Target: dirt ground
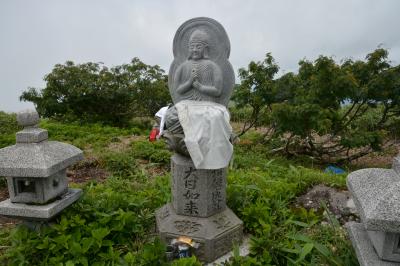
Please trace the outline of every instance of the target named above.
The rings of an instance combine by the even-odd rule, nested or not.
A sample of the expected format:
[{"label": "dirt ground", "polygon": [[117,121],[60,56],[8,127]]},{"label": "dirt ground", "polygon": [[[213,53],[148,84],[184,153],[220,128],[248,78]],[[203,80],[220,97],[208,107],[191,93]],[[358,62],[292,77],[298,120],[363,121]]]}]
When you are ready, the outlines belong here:
[{"label": "dirt ground", "polygon": [[67,176],[69,182],[80,183],[84,183],[90,181],[94,181],[101,182],[105,180],[109,175],[107,171],[100,166],[99,161],[93,157],[89,157],[67,169]]},{"label": "dirt ground", "polygon": [[391,147],[383,152],[376,152],[372,153],[353,161],[351,164],[352,168],[356,169],[367,168],[390,168],[392,164],[393,158],[399,154],[400,152],[400,144],[396,144]]},{"label": "dirt ground", "polygon": [[356,208],[352,199],[349,191],[345,190],[340,190],[323,185],[317,185],[312,188],[306,193],[297,198],[295,202],[295,207],[303,207],[308,210],[313,209],[317,213],[326,213],[326,211],[321,203],[325,202],[326,206],[330,213],[334,215],[335,217],[340,223],[342,225],[349,221],[358,221],[359,219]]},{"label": "dirt ground", "polygon": [[138,136],[134,135],[133,136],[125,137],[121,137],[117,138],[118,140],[109,144],[108,149],[112,151],[118,152],[122,151],[127,150],[132,142],[141,140],[145,140],[147,137],[142,135]]}]

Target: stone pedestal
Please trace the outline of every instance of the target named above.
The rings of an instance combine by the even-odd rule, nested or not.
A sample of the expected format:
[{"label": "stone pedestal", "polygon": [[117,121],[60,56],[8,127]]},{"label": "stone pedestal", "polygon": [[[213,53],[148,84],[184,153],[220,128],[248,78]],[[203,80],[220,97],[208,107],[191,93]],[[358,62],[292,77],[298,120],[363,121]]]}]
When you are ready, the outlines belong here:
[{"label": "stone pedestal", "polygon": [[70,205],[79,199],[82,194],[82,189],[77,189],[69,188],[66,193],[62,194],[58,199],[50,203],[42,205],[37,205],[21,203],[12,203],[10,199],[5,200],[0,203],[0,214],[4,216],[15,218],[27,221],[48,221],[54,217]]},{"label": "stone pedestal", "polygon": [[196,170],[191,159],[175,153],[171,158],[172,186],[172,203],[175,210],[178,215],[187,215],[195,217],[208,217],[222,211],[226,208],[226,169],[209,170],[203,169]]},{"label": "stone pedestal", "polygon": [[192,238],[195,242],[200,244],[198,248],[194,250],[195,256],[200,260],[206,262],[210,262],[227,253],[232,250],[234,244],[240,244],[243,234],[243,222],[228,208],[221,212],[208,217],[202,218],[182,215],[178,215],[171,204],[165,205],[156,212],[156,221],[161,240],[168,244],[173,240],[181,236],[186,236]]},{"label": "stone pedestal", "polygon": [[176,154],[171,157],[172,185],[172,202],[165,205],[156,211],[156,218],[157,228],[161,238],[166,244],[170,244],[171,240],[175,239],[181,236],[191,237],[195,242],[200,244],[198,248],[194,250],[196,257],[205,262],[210,262],[230,251],[235,243],[240,244],[242,237],[243,223],[230,209],[226,207],[226,169],[209,170],[201,169],[195,169],[192,160],[181,155]]}]

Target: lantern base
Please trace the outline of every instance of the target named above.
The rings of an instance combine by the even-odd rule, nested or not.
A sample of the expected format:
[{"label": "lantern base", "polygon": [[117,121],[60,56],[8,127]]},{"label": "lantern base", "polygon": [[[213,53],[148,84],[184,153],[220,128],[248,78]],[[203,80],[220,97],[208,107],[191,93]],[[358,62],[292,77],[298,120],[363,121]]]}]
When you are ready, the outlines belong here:
[{"label": "lantern base", "polygon": [[43,205],[34,205],[22,203],[12,203],[10,199],[5,200],[0,203],[0,215],[24,220],[34,220],[45,221],[49,220],[73,203],[78,200],[82,193],[82,190],[80,189],[69,188],[67,192],[59,197],[60,198],[50,203]]}]

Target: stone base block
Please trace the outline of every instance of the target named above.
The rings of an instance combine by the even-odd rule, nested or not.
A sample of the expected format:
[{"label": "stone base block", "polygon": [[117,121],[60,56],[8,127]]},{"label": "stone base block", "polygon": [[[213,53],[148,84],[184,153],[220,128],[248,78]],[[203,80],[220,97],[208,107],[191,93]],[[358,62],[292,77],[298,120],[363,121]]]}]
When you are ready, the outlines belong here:
[{"label": "stone base block", "polygon": [[186,236],[192,238],[196,242],[200,244],[198,248],[194,250],[194,255],[203,262],[211,262],[223,255],[232,250],[234,244],[240,244],[243,236],[243,222],[228,208],[221,212],[205,218],[178,215],[171,204],[169,203],[156,211],[156,219],[157,227],[161,240],[168,244],[174,239],[182,236]]},{"label": "stone base block", "polygon": [[56,215],[73,203],[78,200],[82,193],[82,189],[77,189],[69,188],[67,192],[60,197],[60,199],[54,201],[48,204],[42,205],[31,205],[23,203],[13,203],[8,199],[4,201],[0,202],[0,215],[26,220],[42,220],[44,221],[49,220]]},{"label": "stone base block", "polygon": [[40,142],[48,139],[48,131],[43,129],[32,127],[28,127],[21,131],[16,133],[16,142],[19,143],[38,143]]},{"label": "stone base block", "polygon": [[227,170],[226,168],[213,170],[205,169],[196,169],[191,159],[175,153],[171,158],[171,164],[172,184],[171,188],[172,194],[172,203],[177,214],[190,216],[205,217],[211,216],[222,211],[226,208],[226,176]]},{"label": "stone base block", "polygon": [[358,260],[361,266],[399,266],[400,263],[381,260],[375,250],[367,232],[364,227],[361,223],[350,222],[346,224],[347,230],[348,228],[349,235],[358,258]]},{"label": "stone base block", "polygon": [[396,262],[400,262],[400,252],[399,241],[400,233],[394,233],[378,231],[367,231],[367,232],[376,252],[380,258],[384,260]]},{"label": "stone base block", "polygon": [[397,156],[393,159],[392,165],[392,169],[399,175],[400,175],[400,157],[399,155]]}]

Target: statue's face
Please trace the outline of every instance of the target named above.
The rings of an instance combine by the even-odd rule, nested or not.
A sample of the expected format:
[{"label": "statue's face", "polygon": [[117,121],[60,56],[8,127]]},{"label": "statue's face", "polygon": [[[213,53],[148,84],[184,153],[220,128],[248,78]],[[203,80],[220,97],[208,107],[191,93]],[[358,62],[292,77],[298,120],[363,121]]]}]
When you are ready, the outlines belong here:
[{"label": "statue's face", "polygon": [[203,43],[197,42],[191,42],[189,46],[190,57],[195,60],[197,60],[203,58],[204,54],[205,45]]}]

